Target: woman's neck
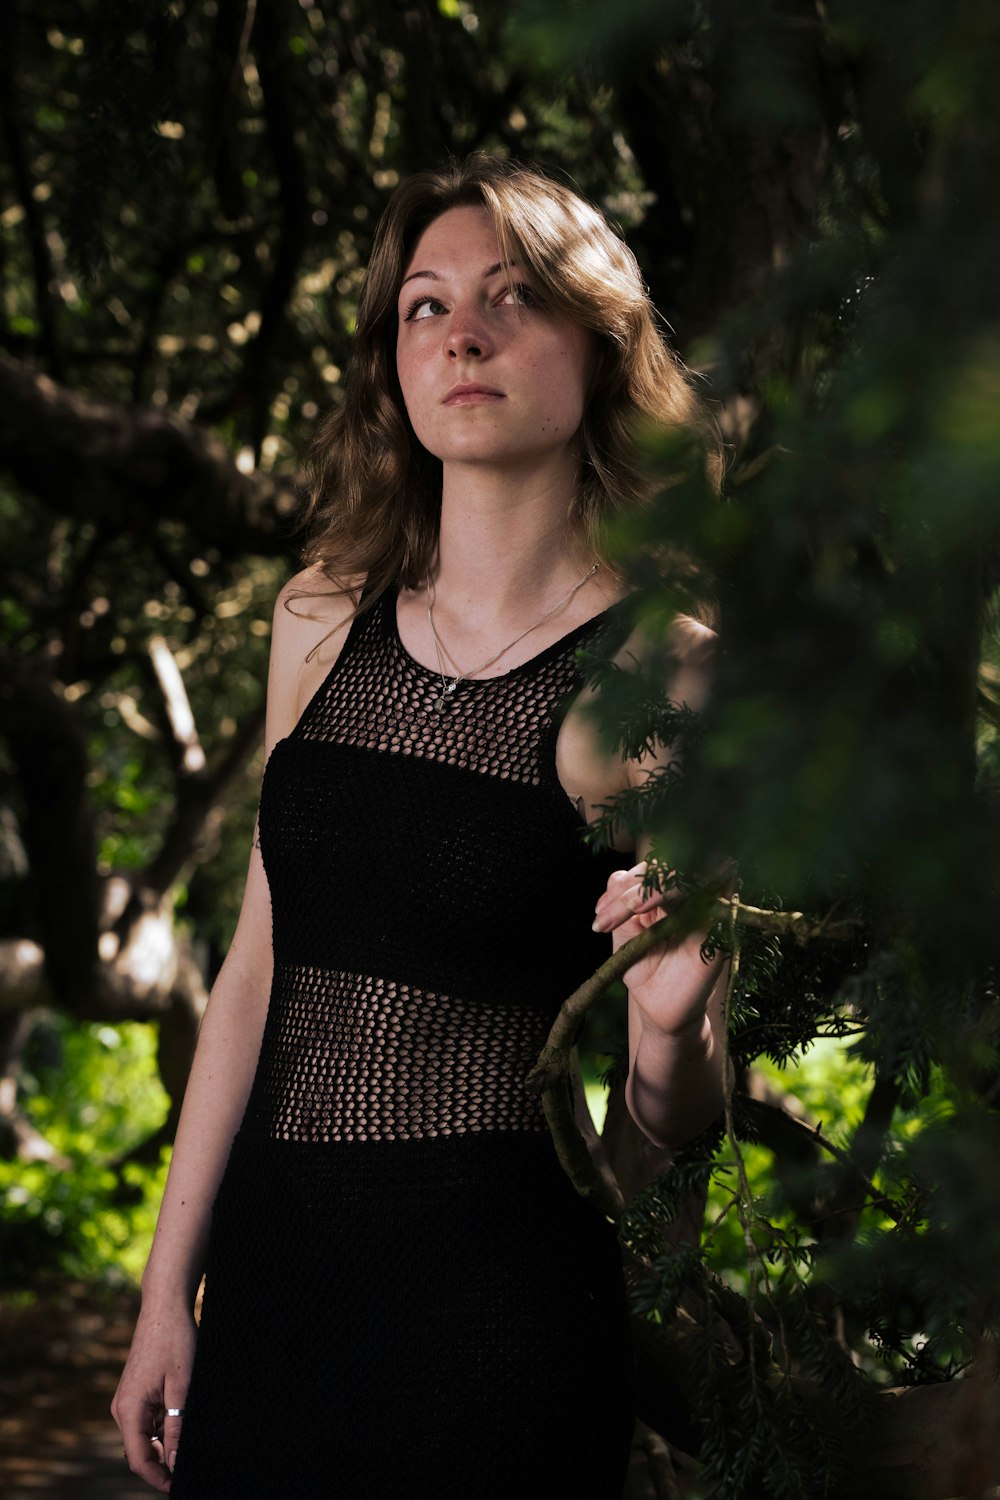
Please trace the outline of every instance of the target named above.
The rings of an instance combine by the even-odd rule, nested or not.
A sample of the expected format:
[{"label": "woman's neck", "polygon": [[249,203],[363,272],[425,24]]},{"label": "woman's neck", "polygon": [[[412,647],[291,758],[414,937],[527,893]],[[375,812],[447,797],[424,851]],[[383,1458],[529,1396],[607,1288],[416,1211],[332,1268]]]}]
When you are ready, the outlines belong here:
[{"label": "woman's neck", "polygon": [[463,471],[448,465],[443,490],[438,554],[429,578],[419,587],[401,592],[396,601],[397,627],[409,656],[431,669],[445,672],[441,652],[446,653],[449,672],[494,675],[510,670],[615,602],[622,595],[619,581],[608,568],[594,568],[595,557],[574,533],[569,521],[573,490],[572,483],[544,482],[537,469],[523,478],[468,464]]},{"label": "woman's neck", "polygon": [[435,592],[450,611],[476,615],[481,620],[519,619],[526,610],[551,601],[585,574],[594,561],[567,524],[573,494],[564,474],[544,475],[488,472],[471,465],[446,469],[443,490],[437,566],[434,575]]}]

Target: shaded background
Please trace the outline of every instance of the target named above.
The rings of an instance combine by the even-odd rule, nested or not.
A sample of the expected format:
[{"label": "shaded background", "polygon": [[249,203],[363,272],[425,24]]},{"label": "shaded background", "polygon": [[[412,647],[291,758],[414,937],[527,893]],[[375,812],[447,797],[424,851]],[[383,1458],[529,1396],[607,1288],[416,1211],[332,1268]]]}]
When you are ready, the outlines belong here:
[{"label": "shaded background", "polygon": [[999,1483],[997,1390],[997,778],[1000,773],[996,571],[1000,461],[998,15],[979,1],[627,0],[623,3],[206,0],[9,4],[0,12],[0,554],[4,576],[0,646],[0,1325],[16,1355],[3,1390],[11,1494],[115,1494],[97,1460],[119,1450],[97,1425],[112,1391],[200,1014],[236,919],[257,800],[270,610],[295,561],[299,465],[317,416],[338,397],[371,230],[400,177],[474,148],[518,155],[566,176],[624,228],[677,348],[698,373],[729,446],[725,500],[674,487],[616,542],[653,615],[673,597],[647,558],[676,539],[718,579],[725,645],[719,689],[683,786],[660,787],[636,813],[683,868],[707,845],[738,856],[748,903],[810,916],[810,942],[748,926],[732,1017],[737,1086],[730,1132],[694,1143],[671,1168],[629,1128],[615,1076],[607,1100],[596,1076],[621,1043],[615,996],[592,1019],[584,1059],[610,1162],[634,1202],[623,1232],[633,1274],[642,1398],[631,1495],[978,1497]]}]

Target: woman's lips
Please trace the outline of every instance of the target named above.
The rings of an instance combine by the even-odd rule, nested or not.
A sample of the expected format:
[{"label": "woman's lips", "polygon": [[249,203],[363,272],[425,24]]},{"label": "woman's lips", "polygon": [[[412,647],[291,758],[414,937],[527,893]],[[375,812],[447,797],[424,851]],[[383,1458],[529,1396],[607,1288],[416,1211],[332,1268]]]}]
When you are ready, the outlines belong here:
[{"label": "woman's lips", "polygon": [[504,399],[503,393],[493,388],[487,386],[474,384],[465,384],[453,387],[443,399],[442,404],[451,405],[466,405],[483,404]]}]

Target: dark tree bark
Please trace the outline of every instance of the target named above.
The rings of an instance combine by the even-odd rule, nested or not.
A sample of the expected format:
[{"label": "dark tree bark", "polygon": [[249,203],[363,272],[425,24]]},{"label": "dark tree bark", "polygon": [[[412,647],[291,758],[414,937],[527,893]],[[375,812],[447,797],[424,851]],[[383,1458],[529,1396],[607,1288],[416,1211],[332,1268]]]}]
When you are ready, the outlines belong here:
[{"label": "dark tree bark", "polygon": [[216,546],[226,557],[253,551],[264,556],[287,553],[298,496],[292,480],[255,470],[243,474],[220,438],[174,414],[97,399],[68,389],[0,354],[0,466],[56,513],[104,523],[131,533],[143,527],[151,530],[159,518],[182,519],[203,544]]}]

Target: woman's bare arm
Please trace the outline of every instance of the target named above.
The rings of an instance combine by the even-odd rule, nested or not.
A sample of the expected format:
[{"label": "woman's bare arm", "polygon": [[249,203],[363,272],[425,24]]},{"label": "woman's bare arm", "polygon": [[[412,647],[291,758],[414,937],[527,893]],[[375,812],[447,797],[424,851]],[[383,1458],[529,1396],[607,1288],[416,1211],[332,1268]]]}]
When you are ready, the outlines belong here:
[{"label": "woman's bare arm", "polygon": [[[254,840],[238,924],[226,958],[211,990],[187,1086],[151,1252],[142,1280],[142,1307],[129,1357],[112,1406],[132,1469],[160,1492],[167,1492],[181,1420],[163,1417],[164,1410],[183,1407],[194,1349],[193,1307],[202,1272],[212,1206],[245,1107],[255,1071],[271,987],[273,959],[270,893],[260,851]],[[326,626],[293,616],[283,605],[289,588],[322,586],[311,571],[293,578],[278,596],[274,612],[267,690],[265,756],[294,728],[306,694],[319,681],[304,681],[299,671],[306,653]],[[313,674],[328,671],[347,634],[345,627],[328,640]],[[342,606],[327,624],[349,614]],[[163,1437],[154,1447],[154,1433]]]},{"label": "woman's bare arm", "polygon": [[224,963],[215,981],[199,1034],[197,1049],[187,1084],[170,1167],[151,1252],[142,1280],[143,1305],[182,1306],[190,1311],[200,1281],[209,1210],[245,1106],[256,1062],[268,1001],[273,965],[270,898],[259,849],[253,848],[239,922]]},{"label": "woman's bare arm", "polygon": [[212,1205],[250,1089],[266,1012],[272,968],[269,895],[258,848],[253,849],[240,919],[228,954],[212,989],[186,1091],[151,1253],[142,1280],[142,1304],[129,1356],[112,1407],[132,1470],[158,1490],[167,1492],[182,1421],[164,1413],[183,1408],[195,1350],[194,1301],[201,1276]]},{"label": "woman's bare arm", "polygon": [[635,985],[629,989],[629,1044],[630,1064],[625,1096],[628,1109],[647,1137],[661,1147],[676,1148],[706,1128],[723,1110],[725,1085],[723,1035],[725,990],[728,978],[728,962],[721,956],[707,966],[698,953],[703,934],[695,934],[684,942],[692,947],[679,966],[687,972],[672,985],[674,999],[695,1011],[688,1025],[662,1025],[650,1020],[634,993]]},{"label": "woman's bare arm", "polygon": [[[724,999],[729,967],[722,955],[707,965],[699,954],[705,933],[695,932],[677,943],[653,950],[624,974],[628,995],[629,1071],[625,1094],[627,1107],[641,1129],[657,1146],[676,1147],[703,1129],[722,1111],[724,1096]],[[616,872],[596,907],[597,927],[612,934],[615,949],[664,915],[660,897],[644,898],[642,884],[646,867],[643,861],[628,871]],[[675,629],[676,672],[669,686],[669,698],[699,711],[709,694],[716,639],[712,631],[685,619]],[[653,761],[645,760],[629,767],[630,784],[639,785],[655,766],[662,766],[673,754],[668,748]]]}]

